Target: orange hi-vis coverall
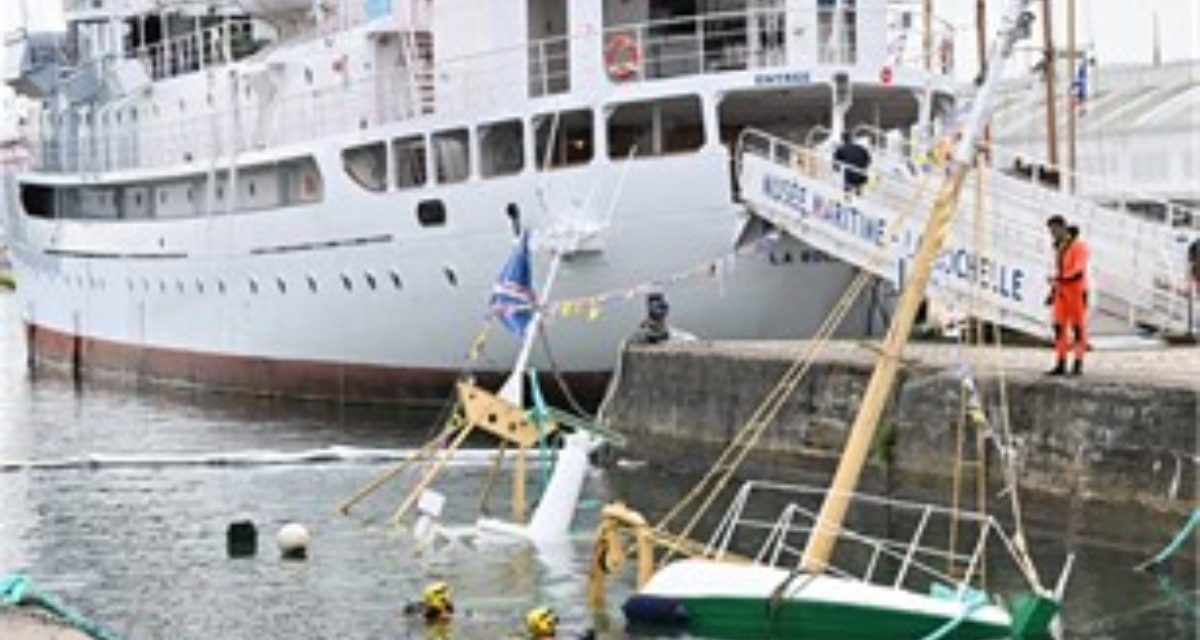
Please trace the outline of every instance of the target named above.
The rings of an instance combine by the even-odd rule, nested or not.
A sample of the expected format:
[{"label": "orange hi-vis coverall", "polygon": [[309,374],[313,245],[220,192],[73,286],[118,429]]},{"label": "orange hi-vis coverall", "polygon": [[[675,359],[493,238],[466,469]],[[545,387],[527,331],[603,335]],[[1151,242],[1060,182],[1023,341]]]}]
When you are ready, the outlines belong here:
[{"label": "orange hi-vis coverall", "polygon": [[[1053,311],[1055,330],[1055,352],[1058,359],[1066,358],[1069,347],[1073,352],[1076,360],[1082,360],[1087,348],[1087,297],[1088,283],[1087,278],[1088,248],[1080,239],[1069,239],[1058,251],[1058,272],[1053,285]],[[1073,331],[1075,335],[1073,346],[1069,341],[1069,337]]]}]

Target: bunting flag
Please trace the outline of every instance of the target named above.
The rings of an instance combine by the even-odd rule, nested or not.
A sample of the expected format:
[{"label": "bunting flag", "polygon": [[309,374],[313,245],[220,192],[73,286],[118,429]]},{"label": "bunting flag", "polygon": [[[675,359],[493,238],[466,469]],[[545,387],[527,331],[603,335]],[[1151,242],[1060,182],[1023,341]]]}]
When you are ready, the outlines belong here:
[{"label": "bunting flag", "polygon": [[1070,99],[1071,107],[1083,114],[1085,110],[1085,103],[1088,97],[1089,91],[1089,75],[1087,57],[1081,57],[1073,80],[1071,84]]},{"label": "bunting flag", "polygon": [[491,313],[510,333],[523,338],[531,321],[536,303],[536,296],[532,286],[532,272],[528,233],[523,233],[516,247],[503,267],[493,288],[490,304]]}]

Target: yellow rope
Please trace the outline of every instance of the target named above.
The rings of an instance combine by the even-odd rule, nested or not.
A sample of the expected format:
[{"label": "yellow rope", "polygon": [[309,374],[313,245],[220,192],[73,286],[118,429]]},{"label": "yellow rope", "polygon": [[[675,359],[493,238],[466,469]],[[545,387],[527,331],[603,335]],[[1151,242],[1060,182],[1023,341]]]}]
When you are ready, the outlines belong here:
[{"label": "yellow rope", "polygon": [[[782,408],[791,394],[811,368],[850,309],[852,304],[870,282],[871,274],[863,269],[855,278],[827,316],[805,352],[790,365],[787,371],[747,421],[738,431],[733,440],[698,484],[657,523],[654,530],[665,536],[668,525],[707,489],[707,495],[692,517],[675,537],[678,542],[687,539],[699,521],[708,510]],[[869,259],[876,264],[885,257],[893,236],[897,233],[901,226],[916,210],[925,192],[930,177],[927,173],[918,184],[917,190],[896,219],[890,224],[885,234],[887,241]],[[665,564],[671,557],[673,552],[668,552],[660,562]]]}]

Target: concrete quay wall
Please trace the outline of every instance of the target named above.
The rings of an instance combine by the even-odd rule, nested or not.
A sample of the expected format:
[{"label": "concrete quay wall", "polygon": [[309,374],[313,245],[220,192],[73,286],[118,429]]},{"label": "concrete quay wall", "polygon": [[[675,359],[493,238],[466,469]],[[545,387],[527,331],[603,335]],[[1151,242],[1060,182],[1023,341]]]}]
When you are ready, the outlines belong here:
[{"label": "concrete quay wall", "polygon": [[[915,344],[908,349],[892,400],[880,425],[890,435],[891,471],[946,477],[954,471],[956,426],[961,420],[963,366],[968,365],[980,389],[992,427],[1001,429],[1001,379],[1023,487],[1090,500],[1132,502],[1184,511],[1199,500],[1197,469],[1200,453],[1200,348],[1186,347],[1157,350],[1090,353],[1084,377],[1044,376],[1052,358],[1048,350],[1025,348],[960,348],[953,345]],[[625,352],[610,415],[615,426],[639,443],[635,455],[657,463],[707,466],[756,409],[792,362],[808,350],[806,342],[694,342],[632,347]],[[756,449],[756,455],[776,461],[792,457],[830,462],[839,454],[876,357],[875,347],[867,343],[837,342],[829,344],[789,398]],[[992,480],[1000,482],[997,449],[989,446],[988,464]],[[974,458],[975,432],[965,430],[967,456]]]}]

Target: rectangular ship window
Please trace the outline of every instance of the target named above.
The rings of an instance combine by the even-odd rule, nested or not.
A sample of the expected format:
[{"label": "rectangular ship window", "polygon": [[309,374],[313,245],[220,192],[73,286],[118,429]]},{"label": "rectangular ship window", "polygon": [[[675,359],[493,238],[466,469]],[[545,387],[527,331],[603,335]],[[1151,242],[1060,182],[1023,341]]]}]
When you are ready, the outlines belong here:
[{"label": "rectangular ship window", "polygon": [[477,134],[480,151],[480,174],[486,178],[518,174],[524,169],[524,129],[522,121],[516,119],[480,126]]},{"label": "rectangular ship window", "polygon": [[540,169],[555,168],[587,164],[592,160],[594,149],[594,135],[593,114],[591,110],[582,109],[555,113],[541,114],[533,118],[533,126],[536,133],[535,142],[536,165]]},{"label": "rectangular ship window", "polygon": [[397,189],[408,189],[426,186],[427,180],[427,151],[424,137],[419,135],[394,140],[393,145]]},{"label": "rectangular ship window", "polygon": [[466,181],[470,176],[470,152],[468,132],[466,128],[440,132],[433,135],[433,146],[435,153],[435,161],[437,180],[438,184],[448,184]]}]

